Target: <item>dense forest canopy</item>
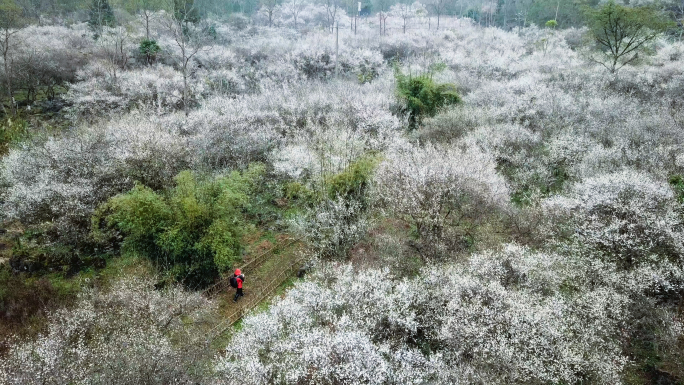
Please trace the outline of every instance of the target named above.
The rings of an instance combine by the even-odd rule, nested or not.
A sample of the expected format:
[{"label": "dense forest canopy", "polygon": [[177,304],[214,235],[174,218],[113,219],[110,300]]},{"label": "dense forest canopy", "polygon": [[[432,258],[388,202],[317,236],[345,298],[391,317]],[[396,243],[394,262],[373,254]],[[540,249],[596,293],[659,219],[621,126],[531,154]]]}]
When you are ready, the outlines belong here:
[{"label": "dense forest canopy", "polygon": [[[532,24],[542,25],[549,20],[557,20],[561,28],[582,26],[584,22],[582,9],[586,7],[593,7],[606,2],[600,0],[430,0],[424,2],[430,14],[448,16],[470,17],[477,22],[489,26],[498,26],[506,29],[528,26]],[[284,5],[288,1],[274,0],[197,0],[192,2],[198,13],[204,17],[227,17],[233,14],[256,15],[261,9]],[[88,0],[14,0],[26,17],[36,20],[47,17],[64,16],[87,13],[91,8],[92,2]],[[173,0],[110,0],[111,7],[133,14],[146,10],[163,10],[170,11],[179,5]],[[665,8],[680,18],[684,11],[684,5],[678,0],[618,0],[619,4],[640,6],[654,4]],[[361,13],[365,15],[374,15],[380,12],[388,12],[393,5],[402,3],[401,1],[385,0],[363,0],[361,6]],[[334,6],[351,16],[358,13],[358,2],[349,0],[313,0],[309,2],[327,7]]]}]

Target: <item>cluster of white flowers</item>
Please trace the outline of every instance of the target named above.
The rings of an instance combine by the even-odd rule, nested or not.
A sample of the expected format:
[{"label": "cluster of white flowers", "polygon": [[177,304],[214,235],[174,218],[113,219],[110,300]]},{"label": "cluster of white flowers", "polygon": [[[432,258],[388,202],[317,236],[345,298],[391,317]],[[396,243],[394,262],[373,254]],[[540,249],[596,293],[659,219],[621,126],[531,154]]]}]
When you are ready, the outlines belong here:
[{"label": "cluster of white flowers", "polygon": [[[249,384],[276,382],[339,383],[362,380],[367,383],[490,383],[499,384],[591,381],[597,383],[620,383],[622,369],[630,362],[621,348],[631,326],[627,324],[633,297],[647,283],[621,276],[607,265],[567,256],[532,252],[516,245],[506,245],[502,251],[474,255],[466,264],[425,268],[417,278],[397,281],[385,270],[356,271],[349,265],[320,267],[314,279],[299,284],[266,312],[249,316],[217,365],[227,381],[237,376]],[[672,324],[664,323],[666,328],[677,328]]]},{"label": "cluster of white flowers", "polygon": [[80,295],[73,307],[56,311],[48,316],[48,330],[34,339],[26,340],[18,339],[0,363],[0,382],[7,384],[125,384],[137,383],[158,384],[192,384],[204,379],[209,372],[202,365],[200,360],[208,358],[211,353],[202,337],[202,325],[212,317],[213,305],[199,294],[187,292],[177,287],[160,290],[155,289],[153,280],[149,278],[126,278],[115,282],[107,289],[88,289]]},{"label": "cluster of white flowers", "polygon": [[[681,336],[680,315],[670,308],[684,293],[684,239],[681,204],[667,179],[684,173],[684,116],[681,99],[684,88],[684,45],[660,40],[655,55],[614,75],[586,58],[582,29],[560,30],[532,26],[511,31],[478,26],[468,19],[447,18],[435,30],[421,3],[395,5],[382,28],[369,18],[355,23],[339,8],[339,41],[324,5],[292,0],[261,11],[253,25],[243,16],[205,22],[214,37],[192,44],[197,51],[190,59],[165,25],[168,13],[154,14],[151,36],[162,49],[155,61],[136,60],[142,27],[106,29],[96,42],[85,25],[27,27],[19,33],[23,44],[12,53],[22,88],[71,84],[66,95],[77,128],[18,144],[0,162],[0,219],[19,220],[26,226],[52,224],[60,241],[73,245],[85,238],[96,205],[140,182],[156,190],[168,187],[183,168],[209,173],[242,168],[254,162],[265,162],[269,179],[318,189],[363,156],[373,155],[379,162],[363,199],[323,196],[290,223],[321,256],[351,256],[359,242],[391,244],[392,261],[414,260],[425,267],[417,276],[401,281],[393,271],[353,271],[351,267],[323,265],[311,280],[300,283],[267,311],[247,318],[224,355],[214,360],[226,383],[238,377],[246,383],[621,383],[625,371],[642,364],[633,347],[643,338],[652,338],[655,357]],[[75,308],[52,314],[48,333],[33,341],[14,345],[0,367],[0,383],[185,383],[205,368],[191,365],[176,339],[184,330],[170,297],[189,299],[191,309],[209,306],[188,293],[151,291],[148,284],[127,281],[113,291],[85,293]],[[464,102],[440,111],[409,134],[395,94],[394,59],[410,74],[429,74],[436,83],[454,83]],[[507,243],[514,239],[536,249]]]},{"label": "cluster of white flowers", "polygon": [[[89,34],[84,34],[84,24],[78,24],[69,28],[60,26],[29,26],[20,30],[9,39],[7,49],[8,66],[2,68],[2,76],[9,75],[14,90],[22,89],[26,91],[27,103],[35,103],[39,98],[39,93],[43,93],[48,99],[53,99],[56,94],[56,88],[65,86],[76,79],[76,72],[88,63],[89,56],[97,50]],[[5,70],[11,72],[5,75]]]},{"label": "cluster of white flowers", "polygon": [[681,228],[681,221],[671,188],[667,184],[653,179],[650,175],[629,170],[603,175],[586,179],[574,186],[570,198],[562,197],[552,197],[545,203],[552,209],[563,210],[576,218],[575,228],[576,236],[583,245],[609,259],[614,260],[623,268],[630,269],[645,264],[653,264],[657,266],[664,262],[671,262],[681,266],[684,249],[684,233]]},{"label": "cluster of white flowers", "polygon": [[11,151],[0,163],[0,175],[7,186],[4,191],[3,218],[20,220],[27,224],[54,223],[59,237],[65,241],[76,242],[89,230],[89,218],[96,206],[110,197],[131,188],[136,181],[158,188],[167,186],[177,173],[188,166],[190,158],[184,139],[162,126],[159,122],[139,114],[133,114],[119,120],[81,129],[58,137],[50,137],[45,140],[27,143]]},{"label": "cluster of white flowers", "polygon": [[[100,62],[90,64],[78,73],[79,81],[71,87],[66,97],[67,101],[72,104],[73,113],[78,117],[85,117],[91,120],[95,117],[116,114],[130,110],[132,107],[147,108],[154,111],[158,114],[179,108],[182,104],[183,82],[182,74],[169,66],[159,65],[121,72],[114,77],[107,72],[105,65]],[[196,99],[203,94],[203,88],[201,83],[193,83],[190,93],[190,97]]]},{"label": "cluster of white flowers", "polygon": [[304,236],[320,257],[336,258],[345,257],[347,250],[364,237],[369,227],[369,220],[361,202],[354,200],[348,201],[340,197],[334,200],[327,200],[306,215],[302,215],[296,218],[292,222],[293,229]]},{"label": "cluster of white flowers", "polygon": [[491,155],[481,151],[475,144],[466,142],[440,148],[429,144],[422,148],[411,144],[398,145],[387,152],[385,160],[378,171],[376,179],[376,190],[373,194],[391,215],[395,215],[411,223],[416,229],[430,255],[442,255],[461,241],[456,231],[465,217],[474,222],[494,211],[506,209],[509,198],[509,190],[503,177],[496,172],[496,163]]}]

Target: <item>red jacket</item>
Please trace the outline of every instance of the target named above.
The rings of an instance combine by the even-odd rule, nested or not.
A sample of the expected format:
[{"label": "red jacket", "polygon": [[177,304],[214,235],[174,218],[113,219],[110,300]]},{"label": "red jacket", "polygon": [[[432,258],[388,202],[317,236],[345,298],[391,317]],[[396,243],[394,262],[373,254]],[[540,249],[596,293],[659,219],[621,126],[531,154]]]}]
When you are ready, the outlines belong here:
[{"label": "red jacket", "polygon": [[237,284],[237,288],[240,289],[242,289],[243,285],[243,275],[240,275],[236,277]]}]

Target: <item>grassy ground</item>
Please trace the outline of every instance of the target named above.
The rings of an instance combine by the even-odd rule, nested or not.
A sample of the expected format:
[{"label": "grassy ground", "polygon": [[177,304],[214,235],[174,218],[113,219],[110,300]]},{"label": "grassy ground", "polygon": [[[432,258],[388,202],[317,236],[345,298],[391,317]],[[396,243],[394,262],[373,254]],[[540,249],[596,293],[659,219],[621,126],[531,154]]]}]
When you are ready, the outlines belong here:
[{"label": "grassy ground", "polygon": [[154,274],[154,270],[150,263],[144,258],[133,255],[126,255],[110,261],[104,269],[86,269],[75,275],[67,277],[62,273],[52,273],[36,276],[23,273],[15,274],[7,263],[0,264],[0,355],[7,349],[9,336],[32,337],[46,330],[48,313],[60,308],[67,308],[73,305],[77,296],[84,288],[93,287],[106,287],[122,276]]}]

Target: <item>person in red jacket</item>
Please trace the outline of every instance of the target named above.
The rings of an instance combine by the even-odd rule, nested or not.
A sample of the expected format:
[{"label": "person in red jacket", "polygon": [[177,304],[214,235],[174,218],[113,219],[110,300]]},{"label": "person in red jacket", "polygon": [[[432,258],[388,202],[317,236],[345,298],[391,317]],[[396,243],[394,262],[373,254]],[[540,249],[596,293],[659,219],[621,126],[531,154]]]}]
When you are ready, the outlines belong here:
[{"label": "person in red jacket", "polygon": [[236,269],[233,277],[235,278],[237,290],[234,298],[234,302],[237,302],[238,298],[244,296],[243,289],[243,283],[245,278],[240,269]]}]

